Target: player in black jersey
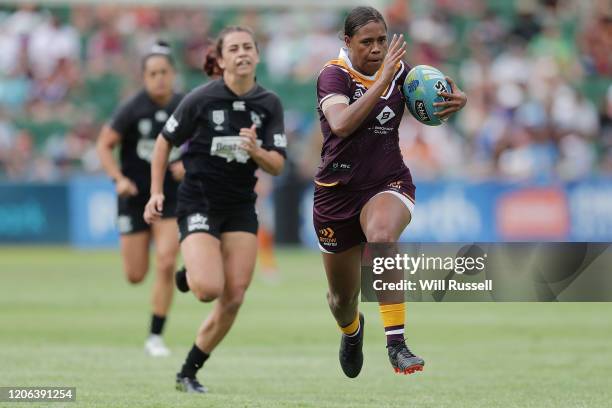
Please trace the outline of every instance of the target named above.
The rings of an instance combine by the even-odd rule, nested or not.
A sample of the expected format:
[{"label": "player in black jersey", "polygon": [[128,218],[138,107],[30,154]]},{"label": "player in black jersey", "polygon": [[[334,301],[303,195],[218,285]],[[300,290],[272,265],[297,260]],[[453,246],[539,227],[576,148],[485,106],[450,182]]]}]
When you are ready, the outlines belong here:
[{"label": "player in black jersey", "polygon": [[286,142],[284,131],[283,112],[279,97],[255,83],[255,69],[260,57],[251,30],[240,27],[229,27],[220,32],[215,48],[217,65],[209,66],[207,72],[210,76],[217,69],[223,70],[221,78],[197,88],[187,95],[169,119],[157,140],[153,153],[151,195],[145,210],[145,221],[157,223],[167,205],[162,186],[171,145],[179,146],[188,141],[183,157],[186,173],[179,189],[177,212],[182,252],[186,266],[188,286],[197,298],[205,303],[218,299],[212,312],[199,328],[195,342],[176,378],[177,390],[191,392],[205,392],[205,388],[196,380],[196,373],[232,326],[252,277],[256,258],[258,221],[255,211],[255,170],[259,168],[273,175],[278,175],[284,166]]},{"label": "player in black jersey", "polygon": [[[149,254],[150,240],[154,239],[157,271],[152,298],[152,318],[149,337],[145,343],[145,351],[153,356],[167,356],[169,352],[161,337],[165,320],[173,297],[173,286],[172,277],[179,246],[177,235],[175,208],[178,183],[184,172],[177,148],[171,155],[172,164],[163,186],[166,202],[162,220],[151,227],[141,218],[149,196],[151,156],[156,137],[183,96],[174,92],[175,73],[174,64],[168,45],[159,41],[142,60],[143,89],[118,108],[109,123],[104,126],[97,143],[97,150],[104,169],[115,182],[118,196],[118,227],[121,235],[120,242],[125,273],[129,282],[136,284],[143,280],[149,268]],[[113,150],[115,146],[120,146],[119,165],[114,159]]]}]

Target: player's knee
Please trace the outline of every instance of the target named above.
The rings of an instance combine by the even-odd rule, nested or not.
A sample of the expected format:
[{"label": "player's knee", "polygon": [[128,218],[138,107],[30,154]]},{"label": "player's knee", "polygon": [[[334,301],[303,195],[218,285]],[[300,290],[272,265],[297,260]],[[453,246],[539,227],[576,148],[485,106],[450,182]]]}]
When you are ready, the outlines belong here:
[{"label": "player's knee", "polygon": [[203,284],[194,284],[190,289],[198,299],[202,302],[212,302],[220,296],[222,291],[222,287],[213,285]]},{"label": "player's knee", "polygon": [[331,309],[335,311],[339,311],[356,306],[358,302],[359,293],[344,295],[328,292],[327,296],[329,305]]},{"label": "player's knee", "polygon": [[377,227],[371,228],[369,233],[367,234],[367,238],[368,242],[373,243],[380,243],[395,242],[396,238],[395,234],[392,228],[384,226],[379,226]]},{"label": "player's knee", "polygon": [[138,284],[142,282],[143,281],[146,274],[146,269],[142,268],[127,268],[126,271],[126,277],[129,283],[134,284]]},{"label": "player's knee", "polygon": [[224,314],[236,314],[240,308],[244,301],[246,290],[246,288],[238,288],[240,289],[233,290],[229,296],[225,296],[225,298],[222,304]]},{"label": "player's knee", "polygon": [[172,279],[175,267],[175,256],[171,252],[167,254],[159,254],[156,260],[158,270],[163,277],[170,279]]}]

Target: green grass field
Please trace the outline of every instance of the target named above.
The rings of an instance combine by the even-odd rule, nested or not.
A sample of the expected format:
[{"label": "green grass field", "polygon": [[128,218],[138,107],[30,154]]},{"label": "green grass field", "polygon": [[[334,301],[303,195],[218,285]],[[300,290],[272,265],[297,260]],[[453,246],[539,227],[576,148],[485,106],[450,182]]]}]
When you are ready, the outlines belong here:
[{"label": "green grass field", "polygon": [[[407,334],[410,346],[426,360],[425,372],[409,376],[394,375],[387,360],[381,323],[375,304],[362,305],[366,318],[365,365],[359,379],[345,379],[337,363],[339,332],[327,308],[325,298],[325,280],[318,253],[299,250],[279,250],[278,255],[283,277],[278,285],[269,285],[257,276],[233,330],[209,360],[198,377],[211,391],[206,395],[187,395],[174,391],[174,376],[191,344],[197,327],[210,308],[189,295],[177,294],[165,333],[174,355],[166,359],[152,359],[144,355],[142,347],[148,324],[151,275],[143,286],[130,287],[123,279],[117,251],[79,251],[62,248],[10,248],[0,248],[0,386],[77,386],[77,403],[48,403],[49,407],[396,407],[610,407],[612,398],[612,304],[592,303],[539,304],[531,303],[427,303],[409,304]],[[0,406],[44,406],[31,403],[11,404],[0,402]]]}]

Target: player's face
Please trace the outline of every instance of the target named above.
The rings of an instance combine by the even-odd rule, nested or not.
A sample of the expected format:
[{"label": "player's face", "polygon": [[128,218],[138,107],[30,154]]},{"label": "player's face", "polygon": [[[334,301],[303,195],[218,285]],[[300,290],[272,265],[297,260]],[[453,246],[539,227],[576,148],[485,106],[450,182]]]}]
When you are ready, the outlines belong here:
[{"label": "player's face", "polygon": [[349,56],[354,67],[361,72],[367,75],[373,75],[381,66],[386,55],[388,49],[386,28],[383,22],[372,21],[359,28],[355,34],[351,37],[345,36],[345,43],[349,51]]},{"label": "player's face", "polygon": [[165,56],[152,56],[147,59],[143,75],[145,87],[146,91],[152,96],[162,98],[172,94],[174,86],[175,74],[175,70]]},{"label": "player's face", "polygon": [[248,33],[239,31],[226,34],[223,40],[222,57],[218,60],[219,66],[229,73],[241,76],[254,76],[256,67],[259,61],[259,56],[252,36]]}]

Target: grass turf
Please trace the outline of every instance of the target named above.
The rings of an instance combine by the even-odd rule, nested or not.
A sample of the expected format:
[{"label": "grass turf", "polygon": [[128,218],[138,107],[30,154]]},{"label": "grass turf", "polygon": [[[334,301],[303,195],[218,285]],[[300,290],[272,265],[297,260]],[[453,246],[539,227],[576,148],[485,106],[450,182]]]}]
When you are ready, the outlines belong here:
[{"label": "grass turf", "polygon": [[387,359],[382,328],[375,304],[361,305],[366,317],[365,367],[358,379],[345,379],[336,360],[340,334],[327,308],[325,298],[325,280],[318,253],[299,250],[278,250],[282,279],[272,286],[256,276],[235,326],[198,376],[211,392],[206,395],[187,395],[174,391],[174,376],[193,341],[195,330],[211,307],[197,302],[193,296],[177,293],[166,329],[166,339],[174,354],[168,359],[150,359],[141,350],[148,326],[151,275],[144,284],[133,288],[123,280],[117,251],[78,251],[65,248],[0,248],[0,386],[77,386],[77,403],[21,404],[0,403],[1,406],[102,407],[374,407],[393,406],[444,407],[605,407],[612,398],[610,372],[612,365],[612,304],[594,303],[441,303],[409,303],[407,334],[411,348],[426,360],[425,372],[407,376],[394,375]]}]

